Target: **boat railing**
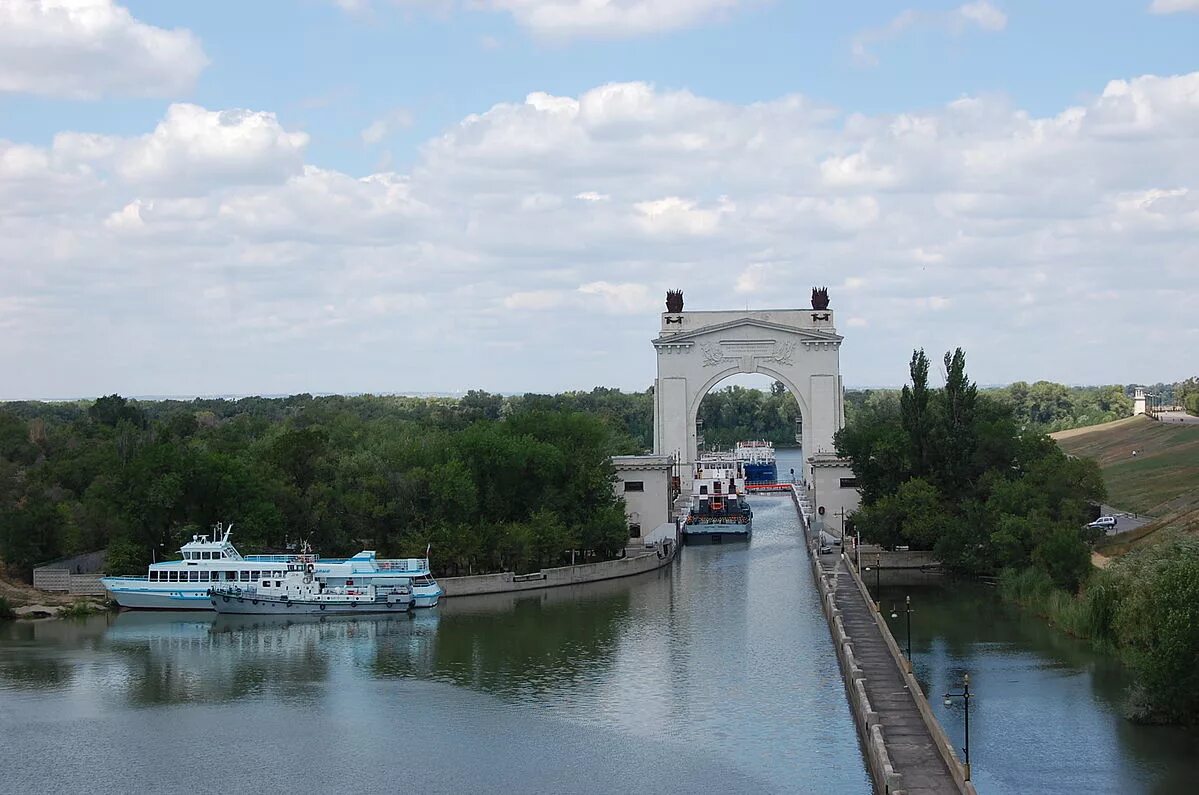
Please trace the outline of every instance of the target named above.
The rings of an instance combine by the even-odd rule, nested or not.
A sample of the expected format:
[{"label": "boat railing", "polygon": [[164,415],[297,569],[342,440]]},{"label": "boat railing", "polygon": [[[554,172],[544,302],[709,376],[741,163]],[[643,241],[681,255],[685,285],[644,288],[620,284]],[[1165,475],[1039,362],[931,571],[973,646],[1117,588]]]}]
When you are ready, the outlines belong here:
[{"label": "boat railing", "polygon": [[[409,558],[405,559],[392,559],[376,560],[375,565],[378,570],[408,572],[428,571],[429,565],[428,559]],[[370,570],[355,570],[355,573],[369,573]]]},{"label": "boat railing", "polygon": [[315,563],[317,558],[313,555],[297,554],[273,554],[269,555],[251,555],[243,556],[242,560],[250,562],[273,563]]}]

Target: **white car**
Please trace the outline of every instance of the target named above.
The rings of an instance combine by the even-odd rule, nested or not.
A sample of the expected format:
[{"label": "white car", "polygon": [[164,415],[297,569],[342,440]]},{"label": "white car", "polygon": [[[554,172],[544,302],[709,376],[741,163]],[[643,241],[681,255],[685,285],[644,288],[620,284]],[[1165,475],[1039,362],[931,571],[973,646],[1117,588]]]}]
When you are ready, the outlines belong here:
[{"label": "white car", "polygon": [[1116,516],[1100,516],[1099,518],[1087,525],[1087,527],[1097,529],[1108,529],[1115,528],[1118,524]]}]

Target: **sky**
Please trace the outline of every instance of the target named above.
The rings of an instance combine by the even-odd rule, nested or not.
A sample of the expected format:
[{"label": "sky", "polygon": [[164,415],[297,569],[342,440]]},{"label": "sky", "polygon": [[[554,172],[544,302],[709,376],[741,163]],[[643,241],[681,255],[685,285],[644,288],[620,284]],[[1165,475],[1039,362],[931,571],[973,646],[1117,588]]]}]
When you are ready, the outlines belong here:
[{"label": "sky", "polygon": [[1158,383],[1197,374],[1199,341],[1199,0],[1025,0],[808,2],[804,0],[272,0],[175,3],[98,0],[0,0],[0,399],[325,392],[563,391],[600,385],[642,390],[654,381],[654,338],[666,289],[683,288],[688,309],[806,307],[812,286],[827,284],[842,343],[841,370],[846,385],[900,385],[914,347],[938,355],[960,345],[977,382]]}]

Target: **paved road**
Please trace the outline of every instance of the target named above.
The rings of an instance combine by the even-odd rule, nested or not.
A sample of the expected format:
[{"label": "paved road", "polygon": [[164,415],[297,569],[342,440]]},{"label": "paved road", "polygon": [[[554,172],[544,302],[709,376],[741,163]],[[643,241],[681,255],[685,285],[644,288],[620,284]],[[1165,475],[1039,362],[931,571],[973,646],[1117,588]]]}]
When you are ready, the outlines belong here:
[{"label": "paved road", "polygon": [[1118,523],[1116,527],[1108,529],[1107,535],[1114,535],[1134,530],[1154,520],[1154,517],[1134,514],[1109,505],[1101,505],[1101,515],[1117,517]]},{"label": "paved road", "polygon": [[1199,416],[1193,416],[1183,412],[1173,411],[1164,411],[1156,414],[1160,422],[1172,424],[1199,424]]}]

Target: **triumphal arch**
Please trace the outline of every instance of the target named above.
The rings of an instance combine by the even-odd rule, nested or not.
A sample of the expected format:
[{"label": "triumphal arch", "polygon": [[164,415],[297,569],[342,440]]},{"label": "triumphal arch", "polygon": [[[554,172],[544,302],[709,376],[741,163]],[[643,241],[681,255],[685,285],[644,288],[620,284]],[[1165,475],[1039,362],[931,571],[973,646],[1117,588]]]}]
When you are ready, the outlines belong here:
[{"label": "triumphal arch", "polygon": [[830,309],[827,289],[813,289],[811,309],[684,311],[682,292],[673,291],[667,294],[667,311],[662,313],[659,336],[652,341],[657,353],[657,378],[655,382],[654,452],[677,460],[683,494],[688,494],[697,456],[697,418],[701,401],[711,388],[730,375],[741,373],[762,373],[782,383],[797,401],[802,419],[802,435],[805,460],[803,478],[816,508],[824,507],[823,522],[834,535],[840,528],[845,514],[857,508],[858,492],[849,464],[835,456],[834,435],[844,424],[843,387],[839,364],[842,337],[836,331],[834,312]]}]

